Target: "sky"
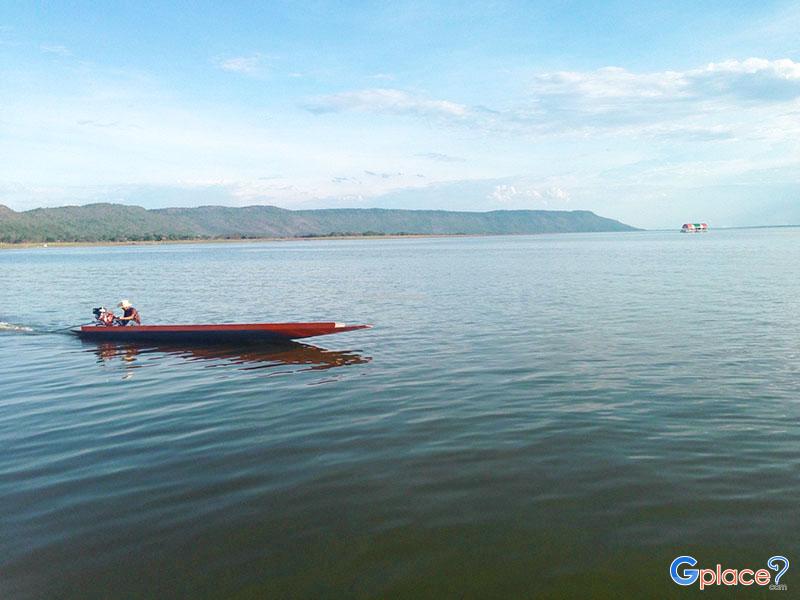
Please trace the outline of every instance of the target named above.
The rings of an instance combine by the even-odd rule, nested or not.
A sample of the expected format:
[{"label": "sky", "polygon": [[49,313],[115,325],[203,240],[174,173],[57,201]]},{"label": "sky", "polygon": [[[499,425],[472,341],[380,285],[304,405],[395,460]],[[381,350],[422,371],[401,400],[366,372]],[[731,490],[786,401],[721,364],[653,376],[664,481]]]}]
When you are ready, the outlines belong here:
[{"label": "sky", "polygon": [[688,221],[706,221],[712,226],[800,224],[800,2],[740,1],[602,2],[426,2],[10,2],[0,4],[0,203],[16,209],[116,201],[148,207],[269,204],[287,208],[371,207],[462,210],[533,209],[588,210],[644,228],[675,228]]}]

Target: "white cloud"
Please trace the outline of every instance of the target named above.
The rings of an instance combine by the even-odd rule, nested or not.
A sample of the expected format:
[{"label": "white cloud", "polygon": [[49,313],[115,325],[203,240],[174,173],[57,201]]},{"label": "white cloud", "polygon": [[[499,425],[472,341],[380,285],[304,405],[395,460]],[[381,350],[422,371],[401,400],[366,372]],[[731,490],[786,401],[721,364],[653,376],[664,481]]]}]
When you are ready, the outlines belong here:
[{"label": "white cloud", "polygon": [[[751,58],[744,60],[728,60],[689,70],[636,73],[614,66],[587,72],[562,72],[539,74],[533,80],[529,105],[515,111],[508,121],[517,123],[520,129],[545,133],[609,134],[685,142],[717,142],[739,138],[760,139],[768,128],[771,136],[780,135],[780,128],[770,126],[782,113],[775,107],[790,106],[800,98],[800,64],[789,59],[771,60]],[[783,138],[790,137],[789,130],[784,130]]]},{"label": "white cloud", "polygon": [[618,67],[609,67],[587,72],[556,72],[537,75],[534,80],[533,97],[545,98],[549,96],[569,96],[576,99],[607,100],[703,100],[723,95],[744,98],[757,97],[766,101],[779,101],[800,96],[800,64],[789,59],[771,60],[755,58],[749,58],[743,61],[731,60],[709,64],[705,67],[684,71],[669,71],[646,73],[634,73]]},{"label": "white cloud", "polygon": [[549,198],[566,202],[569,200],[569,193],[565,190],[559,187],[550,187],[545,192],[545,196]]},{"label": "white cloud", "polygon": [[304,105],[307,111],[318,114],[343,112],[348,111],[449,118],[460,118],[465,117],[470,113],[469,108],[465,105],[445,100],[433,100],[421,97],[402,90],[378,88],[339,93],[319,97]]},{"label": "white cloud", "polygon": [[59,44],[40,44],[40,50],[44,53],[53,54],[61,56],[70,56],[72,53],[67,47]]},{"label": "white cloud", "polygon": [[686,77],[692,91],[697,98],[720,96],[730,96],[741,100],[769,102],[782,102],[800,97],[800,64],[788,59],[770,61],[765,59],[750,58],[743,61],[730,60],[718,63],[710,63],[706,68],[686,72]]},{"label": "white cloud", "polygon": [[373,177],[377,177],[383,179],[388,179],[396,177],[400,177],[404,174],[399,172],[394,173],[390,172],[377,172],[369,170],[364,170],[364,174]]},{"label": "white cloud", "polygon": [[435,152],[428,152],[426,153],[419,153],[415,154],[416,157],[425,158],[435,161],[439,162],[450,163],[455,163],[466,162],[466,159],[460,157],[448,155],[443,153]]},{"label": "white cloud", "polygon": [[[304,105],[307,110],[316,114],[352,112],[434,118],[442,124],[455,125],[483,133],[531,137],[568,134],[580,137],[615,135],[682,142],[719,142],[739,137],[739,130],[750,136],[756,135],[755,123],[764,131],[776,114],[770,107],[800,100],[800,63],[787,59],[772,60],[750,58],[743,60],[729,60],[683,71],[662,71],[638,73],[612,66],[592,71],[563,71],[535,74],[527,96],[513,105],[499,110],[481,106],[470,106],[450,99],[431,99],[399,89],[368,89],[343,92],[320,97]],[[418,156],[446,162],[434,152]],[[780,128],[772,127],[770,135],[780,134]]]},{"label": "white cloud", "polygon": [[120,124],[120,122],[115,120],[103,121],[96,120],[92,119],[80,119],[75,122],[79,125],[84,126],[88,126],[102,128],[107,128],[118,127]]},{"label": "white cloud", "polygon": [[684,85],[680,73],[670,72],[647,74],[635,74],[618,67],[606,67],[590,72],[573,72],[565,71],[539,74],[534,79],[534,97],[561,96],[568,96],[597,99],[642,98],[661,98],[673,95]]},{"label": "white cloud", "polygon": [[650,137],[654,139],[682,141],[716,141],[731,140],[735,138],[735,134],[730,128],[719,125],[714,126],[684,125],[676,124],[678,125],[659,125],[651,127],[641,127],[638,132],[642,137]]},{"label": "white cloud", "polygon": [[534,199],[541,199],[541,193],[536,190],[518,190],[516,186],[512,185],[502,184],[496,186],[490,195],[491,199],[497,202],[505,204],[520,197]]},{"label": "white cloud", "polygon": [[569,201],[569,193],[561,187],[556,186],[552,186],[542,190],[518,184],[498,184],[489,195],[490,199],[502,205],[513,204],[520,204],[520,201],[540,201],[544,205],[548,204],[547,200],[552,200],[564,203]]},{"label": "white cloud", "polygon": [[749,58],[743,61],[729,60],[717,63],[710,63],[704,70],[692,71],[688,72],[693,74],[698,72],[715,73],[744,73],[749,74],[768,73],[772,76],[782,79],[791,80],[800,80],[800,63],[796,63],[790,59],[769,60],[758,58]]},{"label": "white cloud", "polygon": [[259,54],[248,56],[240,56],[217,60],[216,63],[219,68],[226,71],[248,75],[254,75],[260,72],[262,68],[262,56]]}]

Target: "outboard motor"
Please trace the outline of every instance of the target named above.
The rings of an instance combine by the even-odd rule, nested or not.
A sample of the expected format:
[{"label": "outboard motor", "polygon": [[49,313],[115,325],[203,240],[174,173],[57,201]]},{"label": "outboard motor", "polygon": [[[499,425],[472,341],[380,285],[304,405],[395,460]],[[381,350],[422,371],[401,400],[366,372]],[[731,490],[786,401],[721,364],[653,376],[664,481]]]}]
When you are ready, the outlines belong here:
[{"label": "outboard motor", "polygon": [[95,317],[98,326],[110,326],[114,325],[116,318],[113,312],[109,311],[104,307],[95,307],[92,312]]}]

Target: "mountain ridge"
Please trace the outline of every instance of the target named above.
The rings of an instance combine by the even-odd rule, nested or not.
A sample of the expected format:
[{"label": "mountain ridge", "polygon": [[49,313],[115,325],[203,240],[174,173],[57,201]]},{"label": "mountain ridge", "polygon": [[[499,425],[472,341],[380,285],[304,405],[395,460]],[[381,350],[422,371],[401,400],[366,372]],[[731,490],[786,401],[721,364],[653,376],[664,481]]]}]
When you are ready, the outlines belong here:
[{"label": "mountain ridge", "polygon": [[150,241],[159,240],[321,237],[340,235],[378,235],[417,234],[423,235],[476,234],[490,235],[614,231],[632,231],[636,229],[618,221],[599,216],[590,211],[514,210],[497,210],[485,212],[367,208],[339,208],[292,210],[269,205],[234,207],[213,205],[148,209],[139,206],[108,203],[97,203],[80,206],[71,205],[53,208],[39,208],[17,212],[0,204],[0,243],[61,242]]}]

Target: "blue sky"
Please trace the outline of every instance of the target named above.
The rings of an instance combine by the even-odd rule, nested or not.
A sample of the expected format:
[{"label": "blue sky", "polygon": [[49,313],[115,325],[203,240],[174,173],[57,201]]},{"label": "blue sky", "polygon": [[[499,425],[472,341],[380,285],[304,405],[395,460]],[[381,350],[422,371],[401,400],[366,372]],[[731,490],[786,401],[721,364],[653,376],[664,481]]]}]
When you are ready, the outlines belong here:
[{"label": "blue sky", "polygon": [[157,206],[272,204],[288,208],[381,207],[481,210],[531,208],[587,209],[643,227],[674,227],[686,221],[708,220],[712,225],[800,224],[800,2],[488,2],[268,3],[4,3],[0,8],[0,202],[17,209],[105,201]]}]

